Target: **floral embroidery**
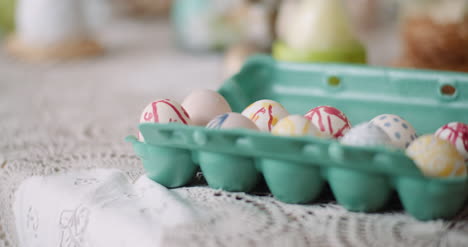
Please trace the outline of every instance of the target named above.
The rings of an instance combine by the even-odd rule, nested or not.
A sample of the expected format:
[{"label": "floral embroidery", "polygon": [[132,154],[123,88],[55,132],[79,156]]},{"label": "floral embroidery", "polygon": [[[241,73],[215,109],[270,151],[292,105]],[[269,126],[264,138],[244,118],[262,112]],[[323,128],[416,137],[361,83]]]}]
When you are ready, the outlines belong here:
[{"label": "floral embroidery", "polygon": [[26,215],[26,228],[36,239],[38,236],[39,220],[38,214],[36,210],[31,206],[29,206],[28,211]]},{"label": "floral embroidery", "polygon": [[90,212],[90,209],[80,206],[74,210],[65,210],[61,213],[59,221],[60,228],[62,229],[60,247],[81,247],[88,246],[83,238],[83,234],[88,224]]},{"label": "floral embroidery", "polygon": [[77,178],[74,183],[75,186],[85,185],[89,185],[98,183],[100,181],[96,178]]}]

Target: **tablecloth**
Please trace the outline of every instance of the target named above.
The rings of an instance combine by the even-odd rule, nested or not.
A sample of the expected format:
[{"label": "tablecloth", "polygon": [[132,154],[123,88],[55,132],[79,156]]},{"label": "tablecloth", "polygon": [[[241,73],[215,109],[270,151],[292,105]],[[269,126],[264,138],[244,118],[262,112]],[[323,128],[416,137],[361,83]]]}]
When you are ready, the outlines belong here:
[{"label": "tablecloth", "polygon": [[[125,21],[112,24],[98,36],[107,49],[105,56],[84,60],[64,63],[26,64],[8,57],[4,52],[0,52],[0,246],[19,246],[13,211],[14,194],[22,181],[33,176],[53,175],[92,169],[118,169],[132,183],[144,174],[141,163],[134,154],[130,144],[124,142],[124,136],[137,133],[136,127],[140,111],[151,100],[162,97],[180,100],[194,88],[206,88],[215,89],[222,83],[222,57],[215,54],[202,55],[188,54],[179,51],[175,48],[167,23],[150,21],[130,22]],[[155,231],[154,235],[163,233],[161,246],[283,246],[287,245],[296,246],[466,246],[468,242],[468,206],[452,221],[420,222],[402,212],[397,201],[383,211],[371,214],[351,213],[334,203],[329,192],[324,192],[319,201],[308,205],[293,205],[281,203],[261,189],[251,194],[222,192],[208,188],[200,177],[200,182],[188,187],[177,189],[177,193],[182,193],[188,204],[203,209],[211,218],[208,228],[194,227],[190,224],[180,225],[173,231]],[[205,229],[220,228],[216,232]]]},{"label": "tablecloth", "polygon": [[182,198],[178,191],[171,191],[142,175],[134,184],[120,171],[113,169],[96,169],[87,171],[76,171],[53,176],[41,177],[32,177],[23,182],[15,195],[15,199],[13,208],[16,218],[17,231],[20,245],[25,246],[138,246],[142,247],[163,246],[166,236],[175,232],[179,226],[196,225],[203,226],[207,220],[211,220],[210,214],[206,214],[205,209],[197,209]]}]

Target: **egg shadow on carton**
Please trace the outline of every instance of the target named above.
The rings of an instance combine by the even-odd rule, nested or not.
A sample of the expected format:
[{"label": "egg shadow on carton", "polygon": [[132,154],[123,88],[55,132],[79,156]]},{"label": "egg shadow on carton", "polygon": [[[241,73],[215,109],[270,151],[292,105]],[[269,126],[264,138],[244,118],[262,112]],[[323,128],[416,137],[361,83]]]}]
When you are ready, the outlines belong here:
[{"label": "egg shadow on carton", "polygon": [[[271,192],[270,192],[264,179],[261,175],[258,184],[255,186],[253,190],[248,193],[249,194],[257,196],[272,196]],[[195,176],[187,186],[208,186],[208,184],[203,174],[199,169]]]},{"label": "egg shadow on carton", "polygon": [[[313,205],[325,207],[332,205],[337,205],[336,199],[329,185],[326,183],[320,195],[316,200],[303,204],[304,205]],[[370,213],[368,214],[393,213],[400,213],[404,212],[402,204],[396,192],[394,192],[384,208]],[[265,197],[273,197],[273,196],[266,183],[262,175],[260,180],[253,190],[248,193],[248,194],[256,196]],[[194,186],[206,186],[208,185],[203,173],[199,170],[196,175],[192,180],[187,186],[193,187]],[[464,221],[464,223],[467,224],[464,220],[468,220],[468,206],[466,209],[459,213],[457,217],[460,222]],[[450,227],[454,227],[454,223],[450,222]]]},{"label": "egg shadow on carton", "polygon": [[[396,192],[393,192],[391,196],[386,205],[382,208],[374,211],[368,212],[352,212],[355,213],[363,213],[372,215],[373,214],[379,214],[386,213],[384,214],[399,213],[403,213],[404,211],[403,207],[399,198]],[[324,187],[319,197],[315,201],[310,202],[303,205],[314,205],[322,207],[326,207],[334,205],[339,205],[338,201],[337,201],[329,184],[327,182]]]},{"label": "egg shadow on carton", "polygon": [[[332,205],[338,205],[338,203],[329,184],[327,184],[329,183],[325,184],[323,189],[319,197],[315,200],[311,202],[304,204],[307,205],[317,205],[323,207],[329,206]],[[396,192],[394,192],[391,196],[386,205],[382,208],[378,210],[370,212],[365,212],[366,214],[370,214],[393,213],[400,213],[404,211],[403,207],[399,198]]]}]

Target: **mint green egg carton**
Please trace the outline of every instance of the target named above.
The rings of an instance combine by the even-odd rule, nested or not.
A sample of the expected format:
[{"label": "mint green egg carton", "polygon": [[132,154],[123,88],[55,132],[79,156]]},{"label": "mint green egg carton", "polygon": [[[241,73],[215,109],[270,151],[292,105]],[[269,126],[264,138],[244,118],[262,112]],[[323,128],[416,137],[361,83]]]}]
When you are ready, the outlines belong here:
[{"label": "mint green egg carton", "polygon": [[[306,137],[282,137],[244,129],[230,130],[211,129],[174,123],[168,124],[142,123],[138,126],[147,143],[140,142],[132,136],[126,138],[133,144],[136,154],[141,158],[148,176],[156,182],[171,188],[187,185],[193,178],[198,169],[202,171],[210,187],[230,191],[249,192],[256,186],[263,176],[271,192],[277,199],[287,203],[312,203],[318,198],[327,182],[338,203],[350,211],[371,212],[383,209],[395,191],[406,212],[420,220],[428,220],[453,217],[463,206],[468,196],[468,178],[432,178],[423,176],[413,162],[400,150],[394,150],[381,147],[356,147],[341,145],[338,141]],[[271,99],[280,102],[293,114],[303,114],[313,107],[324,105],[331,105],[343,111],[354,125],[369,120],[378,115],[386,113],[400,115],[413,124],[419,134],[433,133],[439,127],[449,122],[456,121],[468,123],[468,75],[463,73],[383,68],[338,64],[306,64],[278,62],[268,56],[259,55],[250,59],[238,74],[226,81],[219,90],[229,103],[235,112],[240,112],[252,102],[262,99]]]}]

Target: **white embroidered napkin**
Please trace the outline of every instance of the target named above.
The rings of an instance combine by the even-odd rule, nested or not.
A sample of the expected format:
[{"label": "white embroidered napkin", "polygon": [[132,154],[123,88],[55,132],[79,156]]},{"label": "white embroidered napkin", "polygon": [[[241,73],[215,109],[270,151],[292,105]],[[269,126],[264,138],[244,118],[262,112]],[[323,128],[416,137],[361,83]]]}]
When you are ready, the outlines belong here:
[{"label": "white embroidered napkin", "polygon": [[164,229],[169,229],[180,224],[189,224],[197,221],[198,216],[185,201],[169,190],[143,176],[133,184],[119,170],[109,170],[100,169],[91,171],[77,171],[55,176],[43,177],[33,177],[23,182],[16,194],[14,205],[17,229],[21,245],[34,247],[45,246],[73,247],[102,246],[160,246],[161,238]]}]

